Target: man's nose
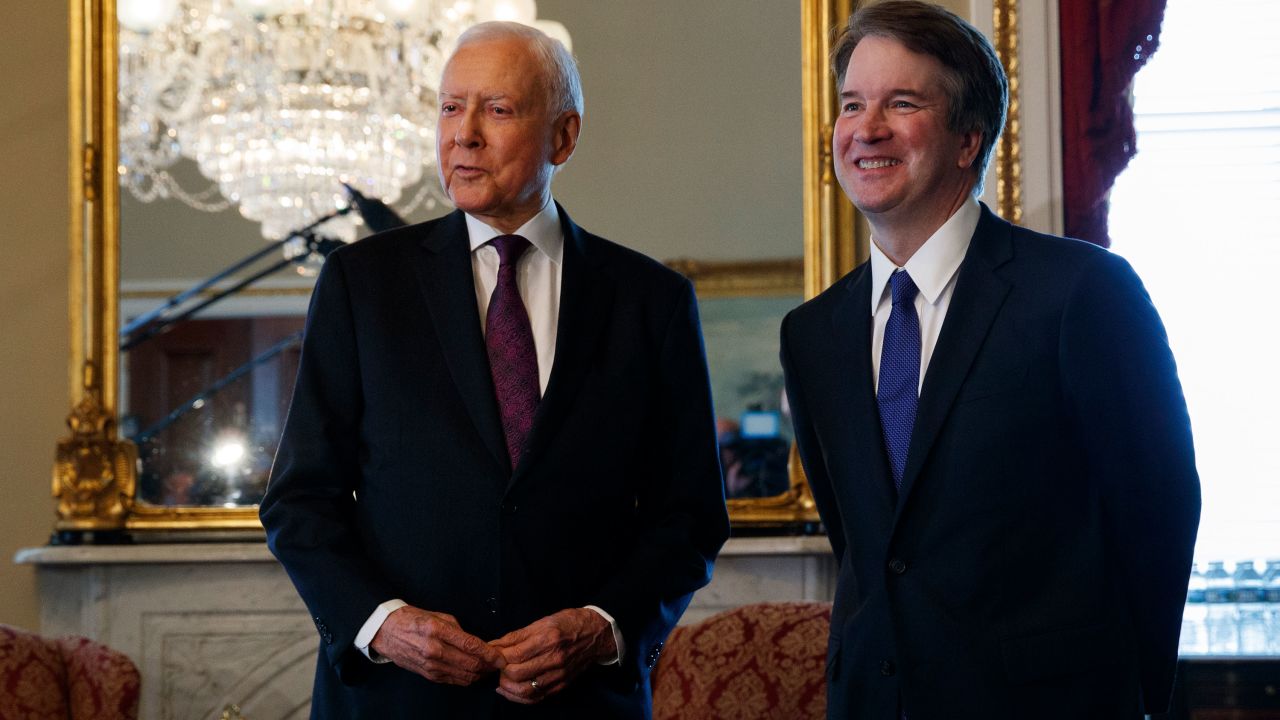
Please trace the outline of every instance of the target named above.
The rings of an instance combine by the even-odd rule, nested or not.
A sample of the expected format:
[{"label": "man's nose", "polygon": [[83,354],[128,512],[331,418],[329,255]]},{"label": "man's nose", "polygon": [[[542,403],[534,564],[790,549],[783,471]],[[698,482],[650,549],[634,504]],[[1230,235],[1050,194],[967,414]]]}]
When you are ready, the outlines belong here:
[{"label": "man's nose", "polygon": [[464,147],[478,147],[482,142],[482,136],[477,118],[474,111],[468,109],[461,116],[455,130],[454,140],[457,145]]},{"label": "man's nose", "polygon": [[892,134],[882,110],[867,108],[856,121],[852,138],[858,143],[872,143],[886,139]]}]

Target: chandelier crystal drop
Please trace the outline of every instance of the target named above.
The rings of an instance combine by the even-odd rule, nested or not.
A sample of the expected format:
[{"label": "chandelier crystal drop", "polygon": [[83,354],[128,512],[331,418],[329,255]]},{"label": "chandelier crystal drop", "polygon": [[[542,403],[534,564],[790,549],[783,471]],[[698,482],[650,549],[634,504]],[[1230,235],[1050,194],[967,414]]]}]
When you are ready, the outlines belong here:
[{"label": "chandelier crystal drop", "polygon": [[[559,23],[535,20],[535,0],[119,0],[119,173],[122,185],[143,202],[173,197],[201,210],[216,211],[235,203],[244,217],[259,222],[265,239],[279,239],[349,204],[342,183],[391,205],[434,165],[436,91],[443,64],[461,32],[475,22],[499,18],[533,25],[566,42],[567,34]],[[183,157],[194,161],[213,187],[193,191],[182,187],[168,170]],[[358,218],[353,212],[324,224],[324,235],[354,241]]]}]

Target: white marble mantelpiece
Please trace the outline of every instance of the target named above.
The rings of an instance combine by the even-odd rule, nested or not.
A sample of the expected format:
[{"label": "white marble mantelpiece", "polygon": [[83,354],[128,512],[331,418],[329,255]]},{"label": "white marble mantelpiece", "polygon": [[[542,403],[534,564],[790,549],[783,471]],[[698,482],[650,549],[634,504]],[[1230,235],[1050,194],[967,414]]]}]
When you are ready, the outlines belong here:
[{"label": "white marble mantelpiece", "polygon": [[20,551],[15,560],[36,565],[41,607],[41,633],[52,636],[81,634],[129,654],[143,675],[140,716],[146,720],[217,719],[227,704],[238,703],[249,719],[307,718],[317,642],[314,625],[282,568],[262,543],[190,544],[42,547]]},{"label": "white marble mantelpiece", "polygon": [[697,622],[718,612],[750,603],[772,601],[831,601],[835,592],[836,567],[827,538],[822,536],[732,538],[724,546],[717,560],[712,581],[708,586],[697,592],[681,620],[682,625]]},{"label": "white marble mantelpiece", "polygon": [[[145,544],[112,546],[50,546],[20,550],[14,561],[36,566],[43,635],[78,635],[92,638],[130,655],[144,676],[141,716],[144,720],[217,719],[226,705],[236,703],[251,720],[307,718],[317,642],[315,629],[286,574],[262,542]],[[723,547],[711,584],[697,593],[681,622],[696,622],[722,610],[760,601],[830,600],[834,592],[835,567],[825,536],[733,538]]]}]

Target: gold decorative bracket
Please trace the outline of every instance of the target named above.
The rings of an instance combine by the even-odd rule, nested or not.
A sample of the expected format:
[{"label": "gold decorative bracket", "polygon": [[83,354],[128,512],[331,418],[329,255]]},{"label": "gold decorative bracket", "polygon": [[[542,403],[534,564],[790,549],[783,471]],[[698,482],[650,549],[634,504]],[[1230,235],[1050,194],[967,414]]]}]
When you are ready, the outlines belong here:
[{"label": "gold decorative bracket", "polygon": [[85,362],[81,399],[66,419],[71,434],[58,441],[53,476],[53,495],[58,500],[56,530],[94,531],[122,529],[133,506],[137,474],[137,448],[132,442],[116,439],[113,413],[102,404],[100,387],[93,362]]}]

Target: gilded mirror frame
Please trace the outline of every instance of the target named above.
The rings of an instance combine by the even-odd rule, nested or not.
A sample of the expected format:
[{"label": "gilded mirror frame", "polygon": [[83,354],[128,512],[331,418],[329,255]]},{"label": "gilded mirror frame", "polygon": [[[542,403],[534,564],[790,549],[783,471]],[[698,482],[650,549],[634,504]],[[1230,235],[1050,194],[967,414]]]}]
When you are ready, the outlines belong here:
[{"label": "gilded mirror frame", "polygon": [[[216,532],[262,532],[256,508],[164,507],[136,502],[137,448],[119,436],[116,424],[119,358],[119,185],[117,181],[116,0],[70,0],[69,84],[70,172],[69,375],[73,407],[68,417],[69,434],[58,441],[53,476],[53,494],[57,503],[56,532],[81,539],[142,531]],[[800,276],[804,298],[812,297],[866,258],[865,230],[835,180],[830,149],[836,98],[826,63],[832,34],[828,32],[850,15],[853,0],[800,0],[802,49],[803,177],[803,267]],[[996,156],[999,213],[1016,222],[1021,210],[1018,146],[1017,53],[1017,0],[995,0],[993,7],[998,50],[1011,78],[1010,119]],[[729,500],[730,514],[736,528],[816,528],[819,519],[793,446],[790,457],[791,490],[771,498]],[[695,265],[681,268],[705,291],[793,287],[798,276],[795,264]]]}]

